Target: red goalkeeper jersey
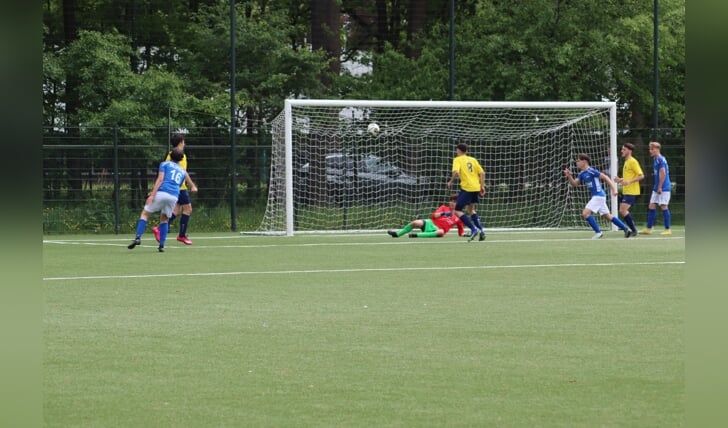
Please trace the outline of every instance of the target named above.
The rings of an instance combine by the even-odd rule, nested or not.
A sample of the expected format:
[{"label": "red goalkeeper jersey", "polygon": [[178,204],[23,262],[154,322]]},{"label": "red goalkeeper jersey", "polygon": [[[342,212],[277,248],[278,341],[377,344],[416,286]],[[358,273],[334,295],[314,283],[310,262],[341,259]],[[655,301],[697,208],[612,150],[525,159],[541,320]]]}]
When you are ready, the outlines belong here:
[{"label": "red goalkeeper jersey", "polygon": [[[435,211],[434,211],[431,217],[431,220],[438,228],[443,230],[446,235],[453,226],[457,226],[458,230],[458,235],[461,236],[464,234],[464,229],[463,224],[459,217],[456,216],[447,205],[442,205]],[[453,213],[449,216],[441,216],[436,218],[434,215],[441,212],[449,212]]]}]

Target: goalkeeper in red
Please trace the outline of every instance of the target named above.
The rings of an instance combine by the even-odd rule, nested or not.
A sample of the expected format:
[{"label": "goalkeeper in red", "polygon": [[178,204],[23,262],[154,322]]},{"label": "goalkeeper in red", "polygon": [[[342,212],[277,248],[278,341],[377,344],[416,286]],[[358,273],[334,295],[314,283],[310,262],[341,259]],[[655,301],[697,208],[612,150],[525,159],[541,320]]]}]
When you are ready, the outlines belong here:
[{"label": "goalkeeper in red", "polygon": [[[397,238],[408,233],[410,238],[428,238],[443,237],[453,226],[457,226],[459,236],[463,236],[464,232],[464,228],[460,219],[453,212],[456,204],[457,194],[449,196],[449,205],[442,205],[432,213],[430,219],[418,219],[414,220],[400,230],[399,231],[389,230],[388,234],[394,238]],[[419,228],[423,232],[411,232],[415,228]]]}]

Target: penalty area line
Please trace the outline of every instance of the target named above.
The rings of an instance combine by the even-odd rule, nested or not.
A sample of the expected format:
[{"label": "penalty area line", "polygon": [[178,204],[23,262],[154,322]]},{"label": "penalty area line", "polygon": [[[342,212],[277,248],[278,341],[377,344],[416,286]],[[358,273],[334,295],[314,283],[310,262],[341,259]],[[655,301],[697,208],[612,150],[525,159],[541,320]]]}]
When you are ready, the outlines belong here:
[{"label": "penalty area line", "polygon": [[470,270],[517,269],[548,268],[572,268],[595,267],[613,267],[659,265],[678,265],[685,264],[685,261],[665,261],[661,262],[641,262],[619,263],[576,263],[554,264],[534,264],[516,265],[478,266],[408,267],[374,268],[329,269],[295,270],[267,271],[246,271],[224,272],[190,273],[120,275],[81,276],[63,277],[44,277],[42,281],[85,280],[118,279],[153,278],[193,277],[214,276],[268,275],[317,274],[334,274],[364,272],[418,271],[445,271]]}]

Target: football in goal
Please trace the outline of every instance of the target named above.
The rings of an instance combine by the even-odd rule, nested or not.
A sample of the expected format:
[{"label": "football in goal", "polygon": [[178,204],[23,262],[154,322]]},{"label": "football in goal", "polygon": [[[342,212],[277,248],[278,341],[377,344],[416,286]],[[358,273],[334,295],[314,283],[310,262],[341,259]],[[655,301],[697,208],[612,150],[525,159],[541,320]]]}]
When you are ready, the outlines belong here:
[{"label": "football in goal", "polygon": [[[580,214],[589,197],[584,188],[568,186],[562,172],[565,167],[573,168],[576,155],[583,152],[591,156],[593,166],[611,176],[617,173],[616,128],[616,106],[614,102],[473,102],[437,101],[297,100],[287,100],[283,110],[272,122],[272,145],[267,207],[258,232],[291,235],[304,232],[381,231],[429,214],[459,188],[447,189],[456,143],[468,143],[469,154],[479,160],[486,172],[486,193],[477,208],[486,229],[585,228]],[[616,216],[616,198],[612,198],[609,205]]]},{"label": "football in goal", "polygon": [[380,129],[379,125],[376,123],[373,122],[368,125],[367,130],[368,133],[375,137],[379,135]]}]

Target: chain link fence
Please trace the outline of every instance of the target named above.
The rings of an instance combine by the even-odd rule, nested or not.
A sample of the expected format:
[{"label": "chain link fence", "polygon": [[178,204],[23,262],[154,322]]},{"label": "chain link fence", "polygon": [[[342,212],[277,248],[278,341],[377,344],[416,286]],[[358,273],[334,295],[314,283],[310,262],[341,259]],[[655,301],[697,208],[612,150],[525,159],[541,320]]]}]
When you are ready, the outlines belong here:
[{"label": "chain link fence", "polygon": [[[96,233],[132,233],[146,196],[153,186],[159,164],[169,151],[169,127],[82,127],[62,130],[43,128],[43,234]],[[255,231],[259,226],[265,211],[270,160],[270,136],[264,133],[236,136],[236,145],[232,146],[229,130],[218,128],[185,129],[189,172],[200,189],[192,198],[193,211],[190,232]],[[651,129],[619,131],[618,145],[629,141],[637,146],[634,155],[640,162],[647,178],[642,181],[642,196],[633,212],[636,222],[644,224],[652,183],[652,165],[646,144],[653,139],[662,142],[662,152],[668,160],[673,184],[671,207],[673,224],[684,224],[685,154],[684,129],[662,129],[657,134]]]},{"label": "chain link fence", "polygon": [[[159,164],[169,151],[169,129],[165,128],[79,128],[62,130],[43,129],[43,230],[45,234],[64,233],[128,233],[133,229],[148,193],[154,185]],[[200,189],[197,194],[192,194],[193,218],[190,224],[190,231],[254,230],[260,223],[266,202],[270,143],[267,135],[237,136],[234,150],[228,132],[219,128],[185,129],[189,172]]]}]

